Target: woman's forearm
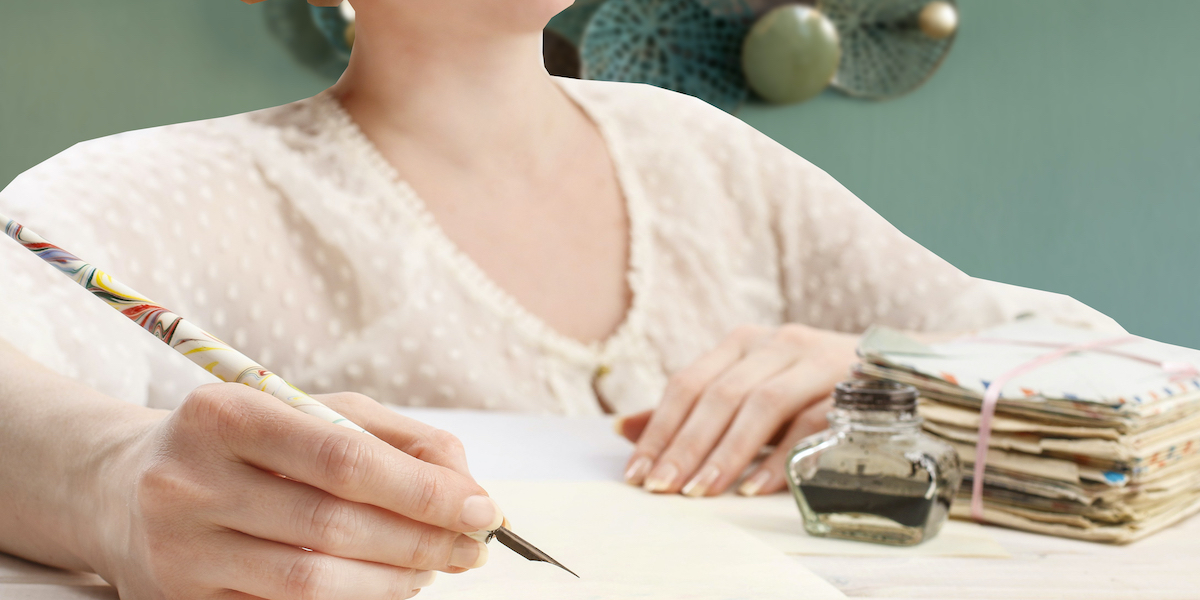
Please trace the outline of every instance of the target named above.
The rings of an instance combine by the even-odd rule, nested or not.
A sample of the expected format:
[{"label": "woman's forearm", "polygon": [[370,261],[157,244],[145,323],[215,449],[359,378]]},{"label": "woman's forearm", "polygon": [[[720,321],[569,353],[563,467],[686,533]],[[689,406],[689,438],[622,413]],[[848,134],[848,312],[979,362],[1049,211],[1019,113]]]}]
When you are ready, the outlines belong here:
[{"label": "woman's forearm", "polygon": [[[48,370],[0,339],[0,521],[0,550],[38,562],[75,570],[94,570],[95,524],[115,507],[102,506],[106,497],[96,489],[111,473],[106,473],[112,456],[123,451],[139,429],[160,418],[164,413],[118,400]],[[122,485],[114,480],[106,484]],[[84,528],[85,521],[94,523]]]}]

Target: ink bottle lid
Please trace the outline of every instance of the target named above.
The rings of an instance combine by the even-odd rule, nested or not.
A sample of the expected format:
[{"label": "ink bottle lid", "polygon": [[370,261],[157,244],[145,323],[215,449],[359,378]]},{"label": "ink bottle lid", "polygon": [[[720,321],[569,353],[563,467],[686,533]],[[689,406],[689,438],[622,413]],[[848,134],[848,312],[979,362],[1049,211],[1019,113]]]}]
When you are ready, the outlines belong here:
[{"label": "ink bottle lid", "polygon": [[878,410],[915,412],[919,395],[915,387],[888,380],[857,378],[841,382],[836,385],[833,395],[835,408],[850,410]]}]

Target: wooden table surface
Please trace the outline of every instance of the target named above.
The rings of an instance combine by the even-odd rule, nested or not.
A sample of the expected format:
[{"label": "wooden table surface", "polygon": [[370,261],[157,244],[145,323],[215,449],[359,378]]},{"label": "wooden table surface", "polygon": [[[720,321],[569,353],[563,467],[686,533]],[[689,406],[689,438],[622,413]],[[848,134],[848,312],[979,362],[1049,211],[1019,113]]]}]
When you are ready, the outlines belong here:
[{"label": "wooden table surface", "polygon": [[[1062,539],[997,528],[987,528],[997,541],[1012,554],[1012,558],[880,557],[800,556],[794,558],[852,598],[965,599],[1200,600],[1200,518],[1194,518],[1140,542],[1121,547]],[[480,480],[612,480],[618,478],[631,447],[613,434],[608,419],[574,419],[474,412],[403,409],[404,413],[456,433],[466,444],[472,471]],[[0,554],[0,600],[116,600],[116,592],[95,575],[62,572]],[[420,596],[436,599],[436,585]]]}]

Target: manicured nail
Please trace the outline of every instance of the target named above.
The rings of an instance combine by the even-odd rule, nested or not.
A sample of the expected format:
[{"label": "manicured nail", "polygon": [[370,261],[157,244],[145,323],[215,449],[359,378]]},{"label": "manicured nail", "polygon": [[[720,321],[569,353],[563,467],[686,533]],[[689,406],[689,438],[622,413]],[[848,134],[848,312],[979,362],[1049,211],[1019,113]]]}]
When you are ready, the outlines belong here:
[{"label": "manicured nail", "polygon": [[477,495],[468,498],[465,502],[459,519],[468,526],[482,530],[492,531],[500,527],[503,522],[504,517],[495,501],[488,496]]},{"label": "manicured nail", "polygon": [[745,496],[754,496],[771,480],[771,473],[766,470],[760,470],[742,483],[738,490],[739,494]]},{"label": "manicured nail", "polygon": [[436,578],[436,573],[433,571],[421,571],[414,577],[413,584],[414,588],[422,588],[427,587],[433,583]]},{"label": "manicured nail", "polygon": [[674,464],[668,463],[664,463],[655,468],[646,479],[643,486],[646,491],[653,492],[662,492],[667,490],[673,485],[678,474],[678,469]]},{"label": "manicured nail", "polygon": [[637,486],[642,484],[647,474],[653,465],[653,461],[648,458],[643,456],[635,460],[625,472],[624,477],[627,483]]},{"label": "manicured nail", "polygon": [[488,549],[486,545],[464,535],[460,535],[455,541],[448,564],[453,567],[458,567],[468,569],[474,569],[483,566],[488,561]]},{"label": "manicured nail", "polygon": [[720,476],[720,470],[715,466],[711,465],[707,465],[700,470],[682,489],[683,495],[691,497],[699,497],[704,496]]}]

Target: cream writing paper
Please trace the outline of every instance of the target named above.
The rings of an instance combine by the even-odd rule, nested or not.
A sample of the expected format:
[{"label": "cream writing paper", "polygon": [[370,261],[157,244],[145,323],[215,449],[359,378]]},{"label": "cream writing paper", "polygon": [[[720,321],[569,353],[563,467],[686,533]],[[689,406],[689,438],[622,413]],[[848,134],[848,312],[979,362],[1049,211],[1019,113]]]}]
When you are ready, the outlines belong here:
[{"label": "cream writing paper", "polygon": [[498,482],[483,484],[504,509],[514,531],[580,575],[580,580],[552,565],[527,561],[493,541],[489,564],[479,570],[455,576],[444,575],[421,595],[442,600],[519,599],[524,600],[596,600],[685,598],[692,600],[819,600],[845,597],[842,593],[783,554],[740,529],[695,508],[668,501],[623,484],[610,482]]}]

